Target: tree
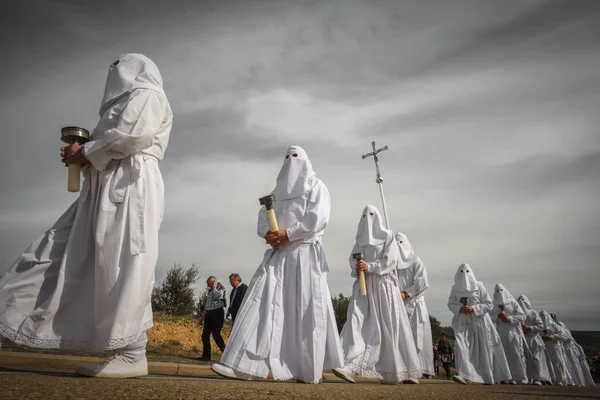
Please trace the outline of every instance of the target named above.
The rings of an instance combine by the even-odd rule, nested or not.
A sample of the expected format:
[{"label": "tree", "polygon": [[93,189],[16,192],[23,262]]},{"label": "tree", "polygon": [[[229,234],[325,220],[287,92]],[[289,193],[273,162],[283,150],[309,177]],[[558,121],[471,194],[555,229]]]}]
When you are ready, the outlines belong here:
[{"label": "tree", "polygon": [[336,320],[337,328],[340,333],[346,321],[347,317],[347,312],[350,299],[351,298],[343,296],[344,295],[340,293],[337,297],[332,298],[333,307]]},{"label": "tree", "polygon": [[170,315],[189,315],[194,312],[195,304],[195,298],[193,286],[199,276],[199,271],[195,264],[186,269],[182,264],[174,264],[169,270],[164,280],[158,286],[153,289],[151,301],[152,301],[152,307],[154,311],[162,311]]},{"label": "tree", "polygon": [[440,321],[436,318],[430,315],[429,314],[429,318],[431,327],[432,338],[434,342],[436,342],[440,339],[443,332]]}]

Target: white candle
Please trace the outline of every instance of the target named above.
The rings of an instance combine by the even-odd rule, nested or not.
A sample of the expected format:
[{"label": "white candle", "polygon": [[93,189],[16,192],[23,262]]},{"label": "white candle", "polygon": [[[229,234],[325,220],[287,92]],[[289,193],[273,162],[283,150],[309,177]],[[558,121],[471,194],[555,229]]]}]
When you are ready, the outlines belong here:
[{"label": "white candle", "polygon": [[68,192],[80,192],[80,174],[81,164],[68,164]]}]

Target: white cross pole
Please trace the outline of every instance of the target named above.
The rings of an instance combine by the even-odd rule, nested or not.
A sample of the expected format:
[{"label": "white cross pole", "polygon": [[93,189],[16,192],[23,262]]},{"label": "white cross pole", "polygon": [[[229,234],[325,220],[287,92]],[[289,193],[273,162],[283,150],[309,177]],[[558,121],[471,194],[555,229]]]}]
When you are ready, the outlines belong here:
[{"label": "white cross pole", "polygon": [[390,229],[390,225],[387,211],[383,189],[383,180],[380,173],[378,161],[379,161],[377,154],[388,149],[388,147],[386,144],[383,148],[376,149],[375,141],[372,142],[373,151],[369,153],[362,155],[362,160],[368,157],[373,156],[376,168],[376,172],[377,176],[376,182],[379,187],[383,208],[384,216],[387,229]]}]

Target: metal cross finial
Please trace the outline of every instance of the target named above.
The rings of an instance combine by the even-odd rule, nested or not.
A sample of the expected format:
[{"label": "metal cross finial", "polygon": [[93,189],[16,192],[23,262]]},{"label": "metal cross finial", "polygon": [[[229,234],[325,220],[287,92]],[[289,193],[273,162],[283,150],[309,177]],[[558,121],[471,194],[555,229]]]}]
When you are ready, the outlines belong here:
[{"label": "metal cross finial", "polygon": [[375,161],[377,177],[376,183],[380,183],[383,182],[379,169],[378,161],[379,161],[377,154],[388,149],[388,145],[376,150],[376,148],[375,141],[372,142],[373,151],[369,153],[362,155],[362,159],[364,159],[370,156],[373,156]]},{"label": "metal cross finial", "polygon": [[384,195],[382,186],[383,180],[381,176],[378,163],[379,161],[377,154],[390,148],[386,144],[383,148],[376,149],[375,140],[371,143],[372,145],[373,151],[369,153],[362,155],[362,160],[373,155],[376,168],[376,176],[377,174],[376,182],[379,187],[382,200],[384,215],[385,220],[387,229],[390,229],[390,227]]}]

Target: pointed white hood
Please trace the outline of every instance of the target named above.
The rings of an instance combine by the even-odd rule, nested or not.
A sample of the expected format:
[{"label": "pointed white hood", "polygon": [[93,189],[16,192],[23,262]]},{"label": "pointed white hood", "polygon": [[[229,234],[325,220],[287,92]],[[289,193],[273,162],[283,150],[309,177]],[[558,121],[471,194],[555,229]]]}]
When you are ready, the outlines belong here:
[{"label": "pointed white hood", "polygon": [[113,62],[109,68],[104,94],[99,113],[101,117],[114,103],[118,100],[137,89],[148,89],[163,93],[163,81],[159,70],[155,63],[147,57],[141,54],[129,53],[120,56]]},{"label": "pointed white hood", "polygon": [[314,183],[315,176],[316,176],[311,163],[304,149],[298,146],[292,146],[285,152],[283,164],[278,175],[275,188],[272,192],[275,196],[276,201],[280,201],[294,198],[300,196],[310,190]]},{"label": "pointed white hood", "polygon": [[356,241],[359,247],[370,245],[378,245],[386,242],[393,233],[384,226],[382,218],[377,208],[372,205],[367,205],[364,209],[361,215],[357,230]]},{"label": "pointed white hood", "polygon": [[413,248],[405,234],[398,232],[395,236],[396,242],[400,250],[400,259],[401,261],[398,265],[398,269],[402,269],[407,268],[411,266],[416,262],[418,258],[414,252]]},{"label": "pointed white hood", "polygon": [[512,295],[504,286],[500,284],[496,284],[495,287],[493,297],[494,304],[495,306],[511,304],[514,299]]},{"label": "pointed white hood", "polygon": [[466,263],[464,263],[459,266],[454,278],[454,284],[452,288],[451,293],[456,296],[459,297],[470,294],[478,289],[478,282],[475,277],[473,269]]},{"label": "pointed white hood", "polygon": [[520,295],[517,300],[519,304],[523,309],[525,311],[532,311],[531,303],[528,298],[524,295]]},{"label": "pointed white hood", "polygon": [[560,330],[558,326],[550,315],[549,313],[544,310],[542,310],[539,315],[542,320],[543,324],[543,330],[550,334],[556,333]]}]

